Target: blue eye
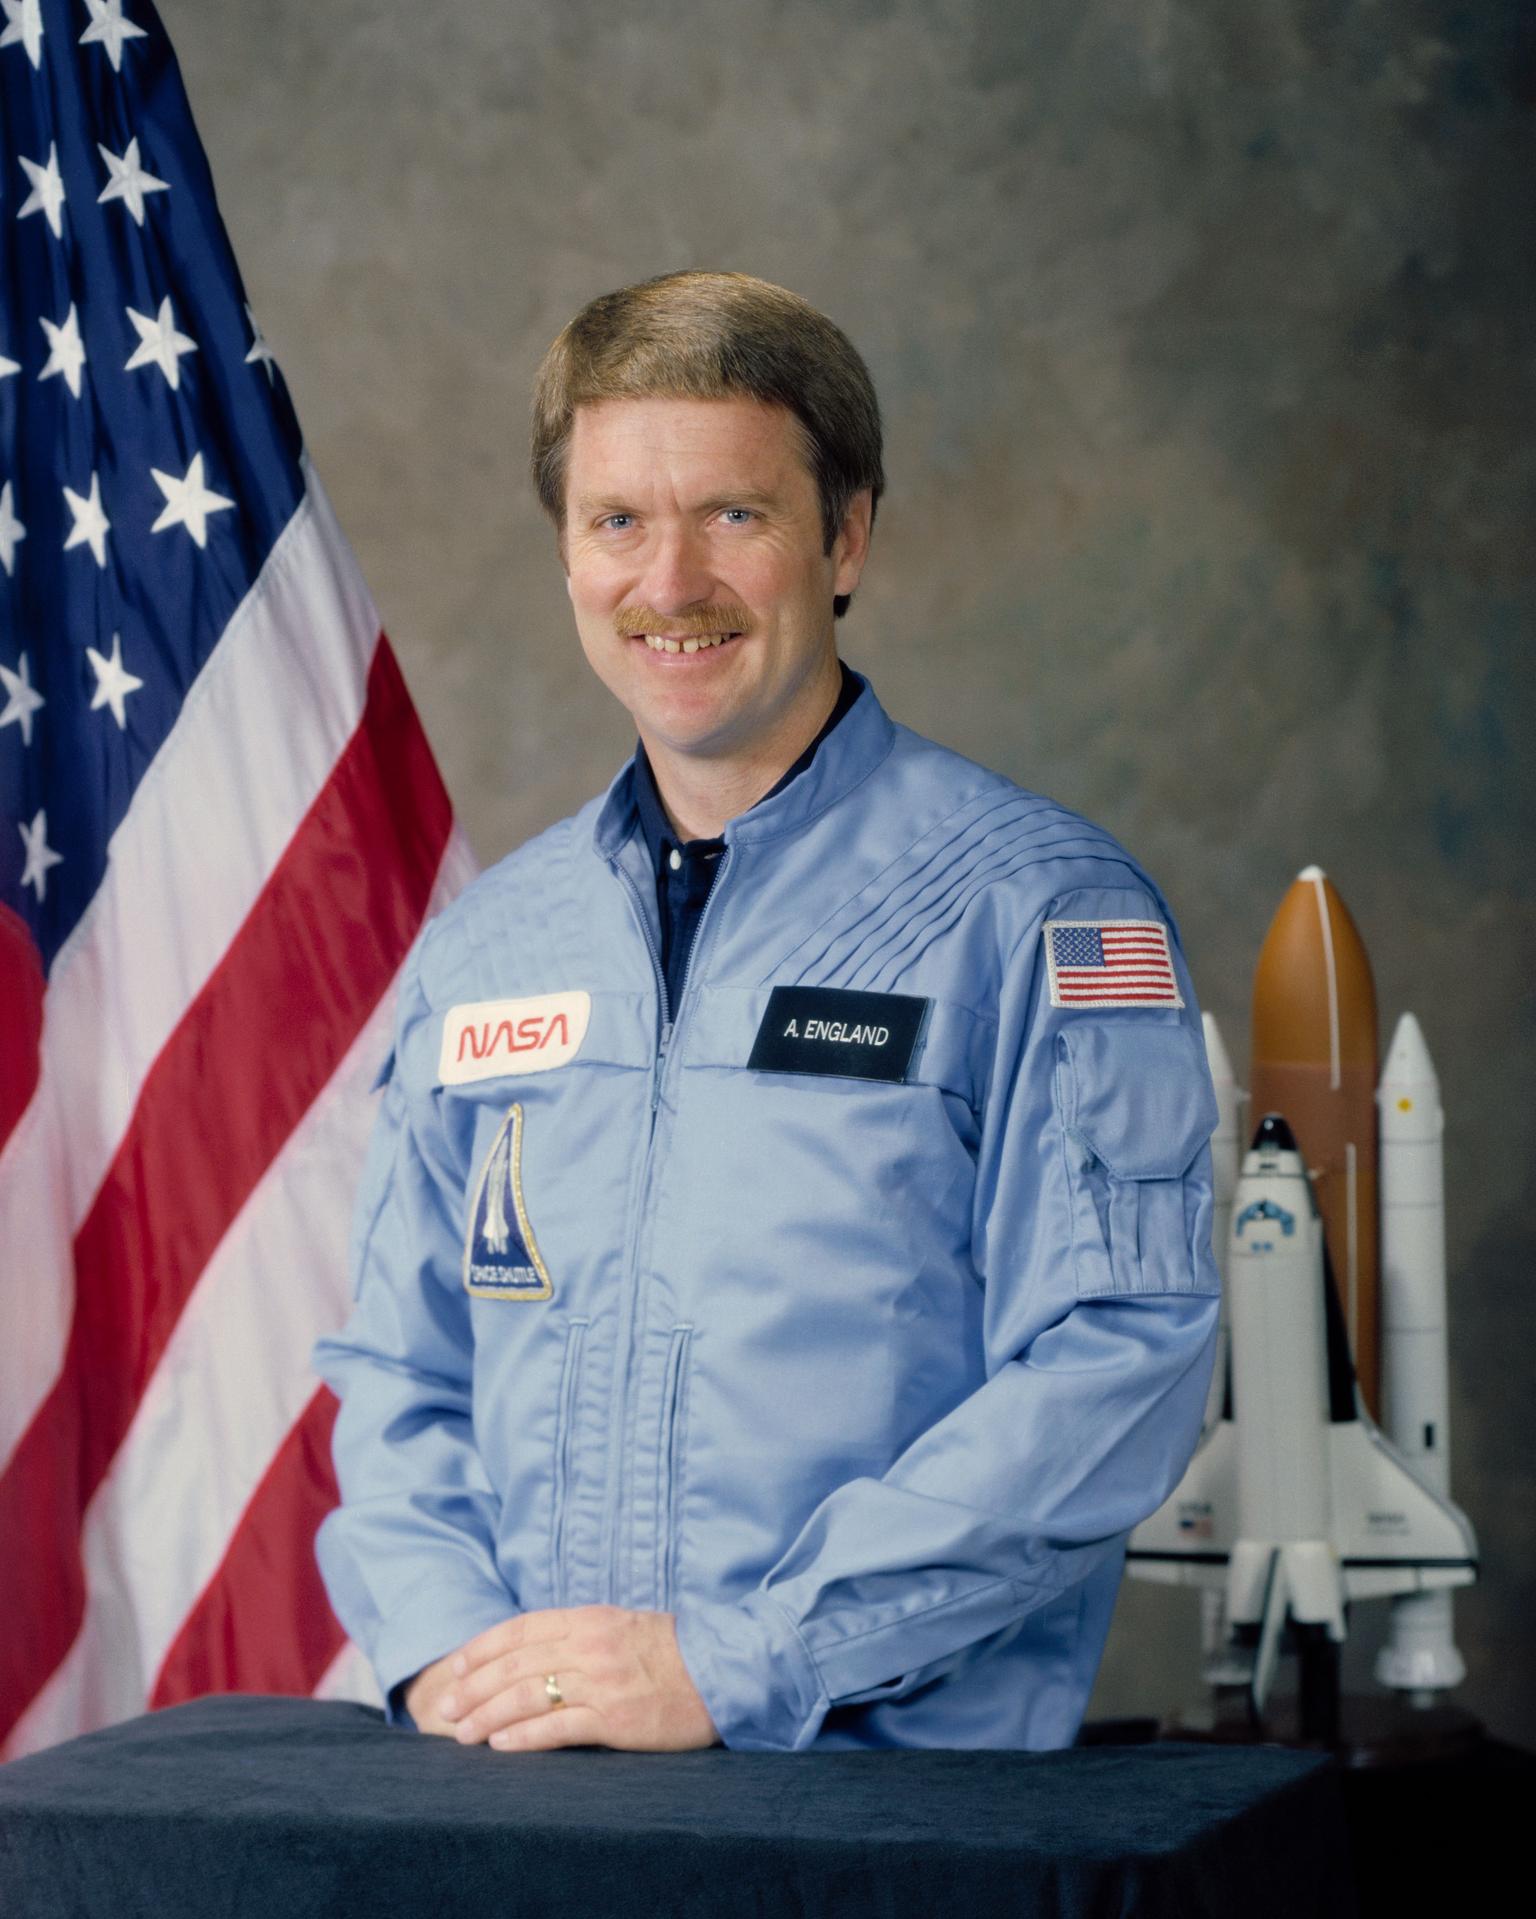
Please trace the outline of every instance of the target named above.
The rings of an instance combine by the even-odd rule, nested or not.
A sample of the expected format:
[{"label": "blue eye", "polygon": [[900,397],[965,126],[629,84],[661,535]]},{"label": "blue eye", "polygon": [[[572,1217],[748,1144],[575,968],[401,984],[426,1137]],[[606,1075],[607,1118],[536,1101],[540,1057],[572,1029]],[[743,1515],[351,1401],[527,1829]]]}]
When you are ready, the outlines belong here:
[{"label": "blue eye", "polygon": [[[615,513],[604,517],[603,525],[610,527],[615,527],[619,530],[627,530],[627,526],[632,520],[633,516],[626,513]],[[626,523],[620,526],[620,522]]]},{"label": "blue eye", "polygon": [[[743,524],[747,520],[755,516],[750,509],[738,508],[725,509],[726,517],[734,524]],[[731,516],[741,516],[732,520]]]}]

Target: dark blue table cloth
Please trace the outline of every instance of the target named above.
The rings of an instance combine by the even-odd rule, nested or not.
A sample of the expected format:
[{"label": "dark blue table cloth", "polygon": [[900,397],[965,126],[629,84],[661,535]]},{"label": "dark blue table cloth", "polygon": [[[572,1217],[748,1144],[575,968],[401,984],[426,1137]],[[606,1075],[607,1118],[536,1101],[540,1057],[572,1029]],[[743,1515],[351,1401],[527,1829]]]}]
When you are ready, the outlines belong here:
[{"label": "dark blue table cloth", "polygon": [[1156,1745],[1087,1748],[1049,1755],[989,1752],[637,1755],[595,1749],[509,1756],[391,1729],[367,1707],[286,1699],[215,1698],[136,1720],[0,1769],[0,1912],[8,1919],[321,1919],[392,1919],[403,1914],[463,1914],[468,1919],[606,1919],[609,1914],[675,1919],[1001,1918],[1351,1919],[1355,1912],[1337,1771],[1324,1760],[1278,1749]]}]

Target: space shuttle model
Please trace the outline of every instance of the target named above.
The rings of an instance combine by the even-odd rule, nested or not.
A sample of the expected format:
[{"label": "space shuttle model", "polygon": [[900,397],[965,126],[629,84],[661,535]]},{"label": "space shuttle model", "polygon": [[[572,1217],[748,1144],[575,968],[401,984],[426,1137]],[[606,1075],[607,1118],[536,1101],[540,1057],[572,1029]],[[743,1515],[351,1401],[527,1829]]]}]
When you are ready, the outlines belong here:
[{"label": "space shuttle model", "polygon": [[1337,892],[1317,868],[1305,869],[1286,896],[1266,938],[1255,981],[1253,1104],[1262,1117],[1246,1155],[1241,1152],[1241,1096],[1214,1022],[1207,1018],[1207,1044],[1221,1117],[1214,1139],[1215,1242],[1223,1283],[1221,1339],[1202,1440],[1181,1483],[1163,1507],[1132,1534],[1126,1563],[1132,1576],[1204,1588],[1206,1673],[1215,1686],[1243,1690],[1260,1722],[1282,1646],[1299,1654],[1301,1737],[1333,1739],[1338,1727],[1338,1656],[1351,1601],[1390,1597],[1395,1610],[1376,1678],[1423,1706],[1465,1676],[1453,1635],[1450,1590],[1476,1578],[1476,1543],[1468,1520],[1449,1500],[1442,1118],[1437,1079],[1417,1020],[1403,1015],[1377,1082],[1375,995],[1364,947]]}]

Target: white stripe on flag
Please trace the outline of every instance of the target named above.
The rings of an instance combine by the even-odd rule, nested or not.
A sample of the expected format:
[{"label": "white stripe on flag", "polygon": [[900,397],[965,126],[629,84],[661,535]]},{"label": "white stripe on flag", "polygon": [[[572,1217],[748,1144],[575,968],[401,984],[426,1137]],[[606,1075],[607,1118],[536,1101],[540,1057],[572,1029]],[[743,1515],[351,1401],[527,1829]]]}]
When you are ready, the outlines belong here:
[{"label": "white stripe on flag", "polygon": [[80,1539],[88,1593],[85,1622],[69,1653],[17,1725],[9,1747],[12,1757],[69,1736],[82,1725],[142,1712],[152,1681],[185,1616],[215,1570],[254,1488],[316,1388],[307,1356],[317,1334],[336,1322],[344,1304],[349,1172],[354,1180],[374,1109],[365,1092],[387,1045],[389,1007],[381,1006],[283,1148],[217,1248],[185,1307],[109,1473],[88,1507]]},{"label": "white stripe on flag", "polygon": [[16,1275],[11,1336],[0,1344],[0,1466],[6,1461],[59,1374],[72,1313],[71,1246],[128,1123],[147,1071],[240,927],[362,717],[368,665],[379,637],[378,617],[318,480],[306,467],[308,492],[194,687],[115,836],[101,887],[56,960],[46,997],[40,1082],[0,1156],[0,1215],[7,1223],[7,1275]]},{"label": "white stripe on flag", "polygon": [[315,1687],[313,1696],[318,1699],[350,1701],[382,1708],[384,1701],[372,1669],[363,1653],[349,1640],[342,1648]]},{"label": "white stripe on flag", "polygon": [[[342,1324],[349,1301],[346,1254],[354,1190],[377,1105],[367,1091],[387,1048],[395,997],[390,989],[214,1251],[184,1309],[108,1475],[89,1506],[81,1535],[88,1594],[85,1622],[69,1653],[19,1721],[5,1750],[14,1757],[74,1735],[82,1725],[108,1723],[141,1712],[156,1675],[184,1620],[219,1565],[255,1489],[318,1385],[308,1363],[314,1339]],[[457,828],[448,842],[426,913],[436,913],[464,887],[476,866]]]}]

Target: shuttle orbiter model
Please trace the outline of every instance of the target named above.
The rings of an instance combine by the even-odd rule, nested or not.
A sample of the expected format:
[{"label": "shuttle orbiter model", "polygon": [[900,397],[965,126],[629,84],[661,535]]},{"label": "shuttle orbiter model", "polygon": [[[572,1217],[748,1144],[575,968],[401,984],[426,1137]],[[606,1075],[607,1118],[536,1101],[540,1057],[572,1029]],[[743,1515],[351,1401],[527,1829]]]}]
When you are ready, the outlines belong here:
[{"label": "shuttle orbiter model", "polygon": [[[1304,1718],[1315,1730],[1330,1719],[1327,1687],[1348,1601],[1392,1594],[1391,1630],[1375,1664],[1378,1681],[1415,1706],[1429,1706],[1466,1675],[1455,1641],[1451,1588],[1476,1574],[1471,1528],[1449,1499],[1447,1304],[1442,1111],[1438,1078],[1416,1018],[1401,1016],[1378,1084],[1376,995],[1366,947],[1338,891],[1318,867],[1304,868],[1286,893],[1266,935],[1253,982],[1252,1109],[1278,1118],[1244,1159],[1244,1097],[1213,1017],[1205,1015],[1206,1046],[1221,1117],[1213,1138],[1213,1246],[1224,1284],[1218,1351],[1199,1449],[1174,1497],[1131,1536],[1127,1570],[1138,1577],[1200,1586],[1205,1676],[1219,1690],[1244,1687],[1261,1706],[1282,1636],[1302,1653]],[[1255,1291],[1261,1273],[1290,1271],[1316,1230],[1317,1283]],[[1294,1225],[1261,1251],[1262,1228],[1276,1219],[1253,1205],[1278,1207]],[[1328,1410],[1315,1419],[1319,1351]],[[1362,1506],[1361,1495],[1373,1484],[1381,1496]],[[1262,1575],[1267,1603],[1254,1597]]]},{"label": "shuttle orbiter model", "polygon": [[[1421,1644],[1435,1644],[1437,1596],[1476,1577],[1476,1545],[1469,1523],[1420,1465],[1417,1472],[1369,1418],[1362,1401],[1307,1168],[1284,1119],[1270,1114],[1260,1125],[1235,1186],[1225,1268],[1231,1384],[1176,1493],[1132,1535],[1127,1569],[1142,1577],[1215,1589],[1223,1595],[1226,1644],[1220,1679],[1245,1683],[1256,1715],[1261,1714],[1287,1627],[1301,1655],[1302,1736],[1331,1739],[1337,1728],[1337,1655],[1349,1600],[1406,1595],[1430,1604]],[[1430,1685],[1453,1683],[1443,1661]]]}]

